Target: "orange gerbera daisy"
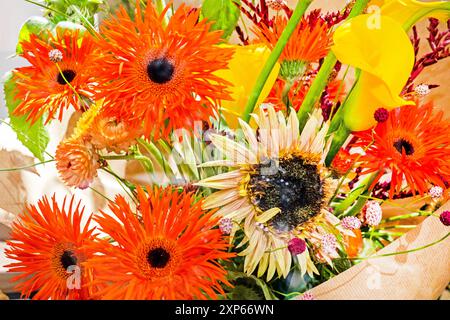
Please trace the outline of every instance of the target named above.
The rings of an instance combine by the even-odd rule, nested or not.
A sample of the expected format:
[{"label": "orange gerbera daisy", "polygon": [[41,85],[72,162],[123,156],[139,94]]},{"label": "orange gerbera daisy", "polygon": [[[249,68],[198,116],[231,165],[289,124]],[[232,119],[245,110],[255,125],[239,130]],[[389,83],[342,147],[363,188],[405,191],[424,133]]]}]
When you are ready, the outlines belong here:
[{"label": "orange gerbera daisy", "polygon": [[56,167],[62,180],[64,181],[67,186],[80,188],[81,189],[86,189],[97,175],[97,170],[100,166],[99,157],[94,147],[87,139],[81,138],[76,139],[70,138],[60,143],[57,148],[55,156],[56,163]]},{"label": "orange gerbera daisy", "polygon": [[379,172],[374,184],[387,172],[391,173],[390,197],[402,190],[405,181],[414,194],[418,191],[421,195],[428,191],[430,184],[445,187],[445,183],[450,182],[450,140],[449,136],[450,126],[450,121],[443,119],[443,112],[433,113],[433,106],[430,102],[422,106],[409,106],[396,109],[390,112],[387,121],[380,123],[371,131],[355,133],[359,140],[354,147],[368,148],[360,160],[363,173]]},{"label": "orange gerbera daisy", "polygon": [[229,83],[213,74],[218,70],[227,68],[227,61],[231,59],[234,50],[227,48],[222,48],[216,45],[221,41],[221,31],[210,31],[210,23],[204,20],[199,21],[199,10],[191,10],[183,5],[174,13],[166,27],[162,26],[168,7],[159,15],[150,1],[143,14],[138,0],[134,22],[122,7],[116,17],[104,22],[101,30],[104,37],[99,43],[106,53],[99,57],[95,70],[100,70],[99,79],[105,86],[98,95],[110,103],[105,110],[111,115],[136,119],[144,122],[146,136],[153,134],[157,137],[162,130],[165,137],[173,128],[182,128],[192,126],[195,121],[209,121],[209,117],[214,115],[220,100],[232,100],[226,89]]},{"label": "orange gerbera daisy", "polygon": [[[329,50],[331,43],[331,33],[326,21],[319,14],[311,14],[304,18],[300,21],[284,49],[280,57],[281,67],[280,73],[282,77],[287,79],[296,77],[304,72],[307,63],[318,62],[321,58],[325,57]],[[273,26],[269,27],[264,24],[259,25],[252,30],[259,41],[265,43],[269,48],[273,49],[285,28],[288,22],[288,18],[281,16],[275,16]]]},{"label": "orange gerbera daisy", "polygon": [[[122,196],[117,196],[116,201],[109,206],[115,216],[105,213],[96,218],[101,230],[117,242],[100,241],[92,249],[100,254],[88,261],[88,265],[94,269],[95,283],[100,287],[97,297],[104,299],[196,299],[217,298],[217,293],[223,294],[220,282],[227,284],[226,271],[218,264],[217,259],[226,259],[233,256],[227,252],[228,242],[216,226],[218,221],[212,218],[212,212],[202,211],[202,201],[195,203],[193,194],[170,189],[154,189],[147,195],[141,187],[137,189],[139,203],[137,211],[133,210]],[[152,190],[150,186],[146,190]]]},{"label": "orange gerbera daisy", "polygon": [[24,213],[20,215],[12,227],[11,239],[7,243],[9,247],[5,250],[7,257],[17,261],[6,266],[10,272],[20,273],[12,280],[18,282],[16,289],[21,292],[22,297],[28,298],[35,292],[33,299],[51,299],[55,300],[76,299],[88,299],[91,295],[86,285],[91,276],[91,272],[82,265],[87,257],[86,245],[94,239],[93,229],[89,227],[91,217],[89,216],[84,227],[81,227],[83,216],[84,208],[80,208],[80,203],[75,204],[72,196],[66,209],[66,197],[61,207],[59,207],[54,195],[51,200],[44,196],[36,206],[29,206]]},{"label": "orange gerbera daisy", "polygon": [[17,83],[18,92],[17,97],[21,102],[14,111],[15,115],[27,115],[27,120],[33,123],[47,112],[47,122],[56,116],[61,121],[64,111],[71,106],[77,110],[83,109],[80,105],[85,103],[79,99],[92,97],[96,86],[96,81],[92,74],[87,71],[87,66],[91,64],[94,50],[94,42],[88,34],[81,36],[78,31],[67,30],[63,32],[58,32],[56,37],[49,33],[48,41],[41,40],[35,35],[31,35],[29,41],[22,42],[23,53],[21,55],[32,65],[24,67],[17,68],[14,73]]}]

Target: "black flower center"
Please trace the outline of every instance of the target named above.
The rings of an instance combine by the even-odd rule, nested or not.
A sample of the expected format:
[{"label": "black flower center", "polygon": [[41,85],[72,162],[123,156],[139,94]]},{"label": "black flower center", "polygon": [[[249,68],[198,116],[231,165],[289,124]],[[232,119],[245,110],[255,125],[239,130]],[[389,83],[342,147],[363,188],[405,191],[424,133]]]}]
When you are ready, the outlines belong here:
[{"label": "black flower center", "polygon": [[69,270],[67,269],[71,266],[77,265],[77,259],[72,251],[65,250],[61,256],[60,259],[61,264],[65,270]]},{"label": "black flower center", "polygon": [[[63,72],[58,73],[57,80],[58,83],[62,85],[64,85],[68,83],[71,83],[76,76],[76,72],[72,70],[68,69],[66,70],[61,71]],[[67,79],[67,83],[66,81]]]},{"label": "black flower center", "polygon": [[147,73],[150,80],[158,84],[163,84],[171,80],[173,76],[174,72],[174,67],[172,63],[166,58],[161,58],[151,61],[147,66]]},{"label": "black flower center", "polygon": [[156,268],[164,268],[168,263],[170,259],[170,253],[168,252],[163,248],[162,249],[161,247],[150,250],[147,256],[147,260],[151,267]]},{"label": "black flower center", "polygon": [[403,150],[406,155],[412,155],[414,152],[414,146],[408,141],[402,138],[398,139],[400,140],[395,141],[393,145],[397,151],[401,154],[403,154]]},{"label": "black flower center", "polygon": [[250,176],[249,189],[252,203],[264,211],[277,207],[282,211],[274,217],[270,222],[273,227],[280,231],[289,231],[320,213],[322,207],[324,202],[325,192],[323,186],[324,183],[318,171],[317,165],[309,163],[304,159],[300,157],[295,157],[288,159],[281,159],[277,168],[273,160],[270,164],[258,165],[255,173]]}]

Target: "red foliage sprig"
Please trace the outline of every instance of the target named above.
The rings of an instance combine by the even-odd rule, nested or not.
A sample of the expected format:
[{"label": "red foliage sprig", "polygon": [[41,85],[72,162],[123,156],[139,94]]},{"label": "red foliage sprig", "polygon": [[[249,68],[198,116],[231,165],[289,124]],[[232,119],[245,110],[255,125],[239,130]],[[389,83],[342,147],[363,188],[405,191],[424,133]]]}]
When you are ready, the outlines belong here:
[{"label": "red foliage sprig", "polygon": [[[416,61],[414,65],[413,70],[405,88],[406,93],[414,91],[414,81],[426,67],[433,65],[439,61],[450,56],[450,20],[447,21],[447,30],[443,31],[439,31],[439,20],[434,18],[429,18],[429,25],[427,28],[429,35],[427,38],[428,43],[431,50],[418,59],[420,43],[421,40],[418,34],[416,26],[413,27],[413,34],[411,40],[413,44],[416,57]],[[437,87],[434,85],[429,88]]]}]

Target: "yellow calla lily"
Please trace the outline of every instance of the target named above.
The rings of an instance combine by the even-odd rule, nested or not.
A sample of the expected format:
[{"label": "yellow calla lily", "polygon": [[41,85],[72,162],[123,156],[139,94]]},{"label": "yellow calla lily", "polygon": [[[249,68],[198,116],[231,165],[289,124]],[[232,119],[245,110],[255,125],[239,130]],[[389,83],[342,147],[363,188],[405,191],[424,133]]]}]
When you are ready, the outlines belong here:
[{"label": "yellow calla lily", "polygon": [[417,21],[425,17],[434,17],[446,21],[450,16],[450,1],[440,1],[426,2],[414,0],[374,0],[372,5],[377,5],[381,7],[381,14],[392,18],[398,22],[404,27],[407,23],[409,28]]},{"label": "yellow calla lily", "polygon": [[357,83],[351,92],[344,106],[344,122],[347,128],[352,131],[360,131],[368,129],[375,124],[374,113],[378,108],[384,108],[388,110],[405,105],[411,105],[415,103],[403,99],[399,96],[411,73],[414,63],[414,50],[409,38],[401,25],[393,19],[385,16],[381,16],[380,24],[376,27],[371,24],[372,15],[361,15],[347,21],[337,28],[334,34],[334,44],[332,49],[338,60],[345,64],[353,66],[361,70],[360,76]]},{"label": "yellow calla lily", "polygon": [[[242,114],[245,108],[249,95],[253,88],[262,69],[270,55],[271,51],[265,45],[259,44],[244,46],[222,44],[221,47],[231,47],[235,49],[233,57],[229,62],[229,69],[221,69],[214,74],[228,81],[234,85],[231,89],[233,101],[222,101],[221,108],[224,117],[229,127],[235,129],[239,127],[238,119]],[[280,66],[278,63],[273,69],[259,97],[257,104],[261,104],[269,94],[271,89],[275,82],[279,72]]]}]

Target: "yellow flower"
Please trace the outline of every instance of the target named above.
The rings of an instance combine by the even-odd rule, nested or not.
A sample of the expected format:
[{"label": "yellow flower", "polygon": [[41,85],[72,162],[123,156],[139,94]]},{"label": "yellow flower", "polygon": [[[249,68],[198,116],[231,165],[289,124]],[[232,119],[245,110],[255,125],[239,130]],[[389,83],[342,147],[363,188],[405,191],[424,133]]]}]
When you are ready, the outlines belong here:
[{"label": "yellow flower", "polygon": [[360,131],[368,129],[375,124],[374,113],[378,108],[384,108],[388,110],[401,106],[414,104],[413,102],[402,99],[399,95],[407,81],[414,65],[414,50],[409,38],[400,24],[391,18],[385,16],[381,16],[378,24],[374,23],[372,15],[361,15],[349,20],[336,29],[334,36],[334,45],[332,49],[339,61],[362,70],[359,79],[349,96],[345,104],[344,115],[344,123],[350,131]]},{"label": "yellow flower", "polygon": [[[232,92],[232,97],[234,101],[223,101],[221,106],[226,121],[229,127],[235,129],[238,127],[238,119],[242,114],[245,108],[249,95],[253,88],[261,71],[270,55],[271,51],[264,45],[258,44],[246,46],[227,45],[222,45],[222,47],[231,47],[235,49],[234,55],[229,64],[229,69],[218,70],[215,74],[235,85],[230,89]],[[275,82],[279,72],[280,67],[278,63],[273,69],[262,91],[258,100],[257,105],[261,104],[269,94],[272,87]]]},{"label": "yellow flower", "polygon": [[403,26],[410,27],[417,21],[425,17],[434,17],[446,21],[450,16],[450,1],[441,1],[425,2],[414,0],[378,0],[373,2],[373,4],[381,6],[381,14],[392,18],[398,22]]}]

